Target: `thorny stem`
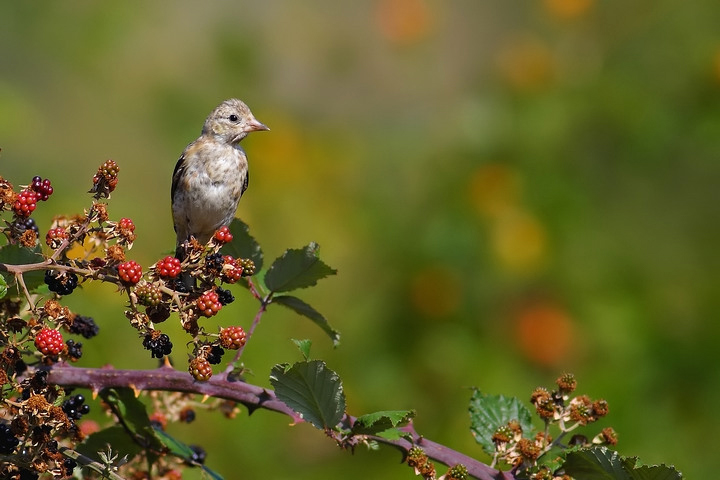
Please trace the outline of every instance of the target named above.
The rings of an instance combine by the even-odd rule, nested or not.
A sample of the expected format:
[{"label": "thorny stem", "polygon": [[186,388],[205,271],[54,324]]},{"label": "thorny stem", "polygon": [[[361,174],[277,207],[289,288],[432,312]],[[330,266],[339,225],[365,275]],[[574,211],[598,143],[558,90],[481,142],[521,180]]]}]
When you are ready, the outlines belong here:
[{"label": "thorny stem", "polygon": [[[190,374],[176,370],[169,366],[165,366],[152,370],[117,370],[109,368],[77,368],[60,362],[50,369],[47,381],[52,384],[68,387],[89,388],[95,395],[104,388],[123,387],[141,391],[153,390],[182,392],[229,400],[245,405],[251,413],[259,408],[277,412],[289,416],[295,424],[305,422],[300,416],[277,398],[272,390],[240,381],[230,381],[226,375],[217,375],[205,382],[195,381]],[[450,448],[427,439],[418,434],[411,423],[401,429],[410,438],[390,439],[378,436],[368,435],[361,438],[395,447],[406,455],[410,448],[417,446],[421,447],[429,457],[446,465],[462,464],[466,466],[470,475],[480,480],[517,480],[512,473],[498,471],[487,465]],[[355,417],[347,416],[342,420],[343,424],[352,425],[355,421]]]},{"label": "thorny stem", "polygon": [[33,313],[35,310],[35,305],[33,301],[32,297],[25,283],[24,278],[22,273],[15,273],[15,278],[17,283],[21,288],[25,297],[28,302],[29,308]]}]

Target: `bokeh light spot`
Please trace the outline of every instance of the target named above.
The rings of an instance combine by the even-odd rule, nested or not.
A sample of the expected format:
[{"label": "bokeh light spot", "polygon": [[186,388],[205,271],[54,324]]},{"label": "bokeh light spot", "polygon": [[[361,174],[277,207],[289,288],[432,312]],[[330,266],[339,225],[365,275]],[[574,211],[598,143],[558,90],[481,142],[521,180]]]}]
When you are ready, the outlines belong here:
[{"label": "bokeh light spot", "polygon": [[512,87],[518,90],[531,92],[543,89],[551,83],[555,73],[554,59],[547,46],[538,39],[525,37],[511,41],[501,49],[498,59],[498,68],[504,80]]},{"label": "bokeh light spot", "polygon": [[510,270],[521,272],[534,271],[543,261],[547,253],[547,236],[544,226],[534,217],[527,212],[517,211],[499,218],[492,226],[492,240],[493,250],[497,258],[504,267]]},{"label": "bokeh light spot", "polygon": [[556,305],[545,302],[535,302],[524,307],[517,313],[515,326],[518,345],[522,353],[533,362],[548,367],[555,367],[567,357],[574,336],[572,320],[564,309]]},{"label": "bokeh light spot", "polygon": [[385,38],[394,43],[404,45],[416,43],[426,37],[430,30],[432,21],[432,17],[425,0],[380,0],[376,7],[376,22],[381,33]]},{"label": "bokeh light spot", "polygon": [[544,0],[544,4],[549,13],[558,18],[564,20],[571,20],[582,16],[587,13],[594,3],[594,0]]}]

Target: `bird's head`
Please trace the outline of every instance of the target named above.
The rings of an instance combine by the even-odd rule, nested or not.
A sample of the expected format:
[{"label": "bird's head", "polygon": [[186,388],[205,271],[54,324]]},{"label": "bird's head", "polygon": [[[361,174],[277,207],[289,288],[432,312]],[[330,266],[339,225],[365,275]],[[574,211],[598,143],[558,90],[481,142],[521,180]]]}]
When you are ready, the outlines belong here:
[{"label": "bird's head", "polygon": [[269,130],[269,128],[254,118],[253,114],[245,103],[237,99],[230,99],[224,101],[217,107],[213,111],[206,119],[203,129],[203,134],[210,134],[221,138],[227,142],[235,145],[252,131],[258,131]]}]

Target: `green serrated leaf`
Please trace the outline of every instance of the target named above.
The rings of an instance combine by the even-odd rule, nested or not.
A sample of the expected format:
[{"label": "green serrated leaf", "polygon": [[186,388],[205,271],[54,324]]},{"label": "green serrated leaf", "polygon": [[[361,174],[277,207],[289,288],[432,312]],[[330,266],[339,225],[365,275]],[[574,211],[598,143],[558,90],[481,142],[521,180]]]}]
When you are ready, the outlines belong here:
[{"label": "green serrated leaf", "polygon": [[316,311],[313,307],[296,297],[287,295],[273,297],[273,303],[278,303],[294,311],[299,314],[308,318],[321,328],[331,338],[334,346],[339,346],[340,334],[337,330],[333,329],[323,315]]},{"label": "green serrated leaf", "polygon": [[304,419],[319,429],[333,428],[340,422],[345,412],[345,397],[343,392],[342,383],[337,373],[328,368],[325,363],[319,360],[296,362],[291,366],[287,364],[276,365],[272,370],[270,380],[275,390],[276,396]]},{"label": "green serrated leaf", "polygon": [[529,410],[523,405],[519,399],[511,397],[509,398],[502,395],[486,395],[475,389],[471,398],[469,408],[471,423],[471,431],[476,440],[488,454],[493,454],[495,447],[491,437],[500,426],[507,425],[509,421],[514,420],[518,421],[524,433],[528,435],[533,429],[532,416]]},{"label": "green serrated leaf", "polygon": [[221,252],[225,255],[230,255],[236,258],[249,258],[255,263],[255,271],[258,272],[262,269],[263,263],[263,252],[258,242],[249,234],[249,226],[240,220],[236,218],[231,223],[229,227],[231,233],[233,237],[232,241],[222,247]]},{"label": "green serrated leaf", "polygon": [[633,480],[682,480],[683,476],[674,466],[662,465],[644,465],[630,470],[630,478]]},{"label": "green serrated leaf", "polygon": [[310,350],[312,343],[310,340],[306,339],[300,340],[296,339],[292,339],[293,342],[298,348],[306,361],[310,359]]},{"label": "green serrated leaf", "polygon": [[302,249],[289,249],[280,257],[275,260],[264,277],[265,284],[270,291],[277,292],[285,292],[297,289],[310,287],[316,284],[318,280],[337,273],[337,271],[331,268],[319,259],[319,246],[315,243],[311,243]]},{"label": "green serrated leaf", "polygon": [[568,453],[563,468],[568,475],[585,480],[627,480],[632,479],[623,467],[622,459],[617,452],[603,447],[596,447],[592,448],[582,449]]},{"label": "green serrated leaf", "polygon": [[352,434],[358,434],[373,435],[408,424],[415,415],[415,411],[411,410],[403,410],[399,411],[381,411],[363,415],[357,418],[352,428]]},{"label": "green serrated leaf", "polygon": [[[42,256],[40,247],[29,248],[14,244],[5,246],[0,249],[0,263],[12,265],[23,265],[43,262],[46,259]],[[37,287],[44,284],[44,271],[39,270],[24,273],[23,278],[29,291],[33,294]],[[15,285],[15,280],[14,275],[4,272],[0,272],[4,278],[7,285]]]},{"label": "green serrated leaf", "polygon": [[101,461],[98,452],[107,450],[107,446],[110,445],[114,451],[118,453],[120,457],[127,455],[129,459],[140,453],[142,449],[121,425],[114,425],[110,427],[92,434],[87,437],[82,444],[78,445],[76,449],[78,452],[97,461]]},{"label": "green serrated leaf", "polygon": [[7,289],[7,284],[4,277],[0,274],[0,298],[2,298],[6,295],[8,288]]}]

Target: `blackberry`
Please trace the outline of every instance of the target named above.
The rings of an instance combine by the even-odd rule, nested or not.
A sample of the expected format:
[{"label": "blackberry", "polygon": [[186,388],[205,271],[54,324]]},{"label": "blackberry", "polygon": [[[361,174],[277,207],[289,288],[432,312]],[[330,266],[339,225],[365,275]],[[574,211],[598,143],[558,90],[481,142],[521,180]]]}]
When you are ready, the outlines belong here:
[{"label": "blackberry", "polygon": [[52,270],[46,270],[44,280],[48,286],[50,291],[57,293],[59,295],[70,295],[78,285],[78,278],[76,274],[71,272],[60,272]]},{"label": "blackberry", "polygon": [[146,335],[143,341],[143,347],[151,351],[152,358],[160,358],[171,353],[173,345],[167,334],[160,334],[156,331]]},{"label": "blackberry", "polygon": [[222,271],[223,266],[225,262],[223,254],[217,253],[206,255],[205,262],[205,269],[208,274],[215,275],[219,275]]},{"label": "blackberry", "polygon": [[39,474],[30,470],[24,469],[19,470],[19,475],[18,480],[36,480],[39,478]]},{"label": "blackberry", "polygon": [[196,417],[196,413],[195,412],[192,408],[188,407],[187,407],[180,411],[180,420],[186,423],[190,423],[194,421]]},{"label": "blackberry", "polygon": [[214,344],[209,352],[206,357],[208,363],[215,365],[219,364],[222,360],[222,357],[225,352],[220,346]]},{"label": "blackberry", "polygon": [[201,447],[197,445],[189,445],[189,448],[194,452],[189,460],[191,464],[204,464],[207,454],[205,450]]},{"label": "blackberry", "polygon": [[41,393],[47,386],[47,380],[48,370],[37,370],[29,380],[30,386],[35,393]]},{"label": "blackberry", "polygon": [[179,293],[189,293],[192,289],[192,284],[195,280],[189,275],[182,275],[178,278],[174,279],[168,283],[168,287]]},{"label": "blackberry", "polygon": [[163,322],[169,318],[171,313],[168,307],[161,304],[156,306],[150,306],[146,308],[146,313],[149,319],[154,323],[159,323]]},{"label": "blackberry", "polygon": [[220,304],[224,306],[225,305],[232,303],[235,299],[230,290],[223,289],[218,287],[216,290]]},{"label": "blackberry", "polygon": [[65,400],[62,404],[62,409],[69,418],[74,420],[78,420],[84,415],[90,412],[90,406],[84,403],[86,398],[80,394],[71,396]]},{"label": "blackberry", "polygon": [[242,267],[243,271],[242,276],[251,276],[255,274],[255,270],[256,268],[253,260],[249,259],[238,259],[237,262]]},{"label": "blackberry", "polygon": [[74,460],[70,458],[65,458],[63,461],[63,466],[65,469],[66,476],[68,476],[72,475],[73,470],[77,467],[77,462]]},{"label": "blackberry", "polygon": [[67,348],[67,352],[70,359],[74,361],[80,359],[82,356],[82,343],[70,339],[66,341]]},{"label": "blackberry", "polygon": [[9,426],[5,424],[0,424],[0,453],[5,454],[11,454],[15,449],[19,443],[19,440],[13,435]]},{"label": "blackberry", "polygon": [[49,179],[43,179],[39,176],[35,176],[32,180],[30,187],[33,191],[37,192],[39,196],[39,200],[46,201],[53,192],[53,188]]},{"label": "blackberry", "polygon": [[16,238],[21,236],[25,231],[30,230],[34,231],[36,235],[39,235],[39,229],[34,219],[30,217],[25,218],[23,217],[18,217],[11,223],[11,228],[12,236]]},{"label": "blackberry", "polygon": [[84,316],[80,315],[76,315],[73,320],[72,326],[70,324],[69,330],[71,333],[80,335],[87,339],[89,339],[97,335],[99,331],[99,328],[92,317]]}]

